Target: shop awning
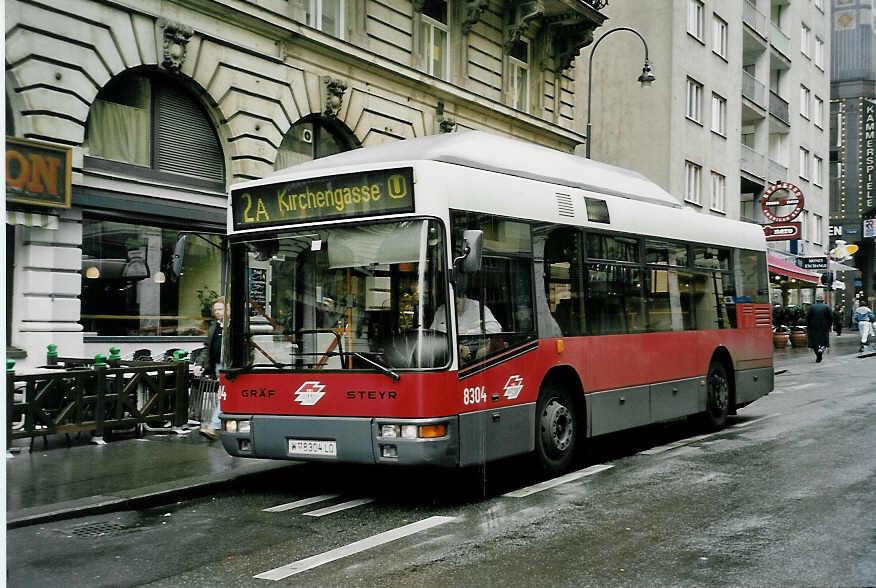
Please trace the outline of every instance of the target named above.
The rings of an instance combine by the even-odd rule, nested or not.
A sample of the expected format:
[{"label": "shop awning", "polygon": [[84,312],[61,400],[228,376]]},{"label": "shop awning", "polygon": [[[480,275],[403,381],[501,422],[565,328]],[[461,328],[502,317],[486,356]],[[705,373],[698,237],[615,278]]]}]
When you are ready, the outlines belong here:
[{"label": "shop awning", "polygon": [[6,210],[6,224],[17,225],[54,230],[58,229],[59,221],[58,216],[36,213]]},{"label": "shop awning", "polygon": [[821,275],[801,268],[776,256],[767,254],[767,259],[770,273],[781,275],[788,277],[815,284],[820,283]]}]

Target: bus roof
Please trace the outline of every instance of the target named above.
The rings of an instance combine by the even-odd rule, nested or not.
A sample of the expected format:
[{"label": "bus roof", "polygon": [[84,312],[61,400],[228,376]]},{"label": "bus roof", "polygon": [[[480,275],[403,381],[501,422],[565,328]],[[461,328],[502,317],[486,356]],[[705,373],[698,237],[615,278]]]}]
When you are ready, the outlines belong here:
[{"label": "bus roof", "polygon": [[443,162],[576,188],[682,209],[680,202],[665,190],[637,172],[541,146],[481,131],[464,131],[405,140],[345,152],[293,166],[276,172],[261,180],[246,182],[246,186],[291,180],[328,171],[341,173],[342,168],[365,166],[389,167],[402,163],[424,160]]}]

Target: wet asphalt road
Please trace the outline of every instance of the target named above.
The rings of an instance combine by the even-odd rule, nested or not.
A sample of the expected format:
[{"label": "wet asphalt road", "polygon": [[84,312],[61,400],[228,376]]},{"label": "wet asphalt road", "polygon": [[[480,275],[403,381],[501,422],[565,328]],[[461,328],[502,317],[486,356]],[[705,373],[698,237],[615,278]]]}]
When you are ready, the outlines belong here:
[{"label": "wet asphalt road", "polygon": [[[578,478],[521,497],[522,491],[541,481],[528,471],[524,459],[492,465],[484,474],[298,465],[262,476],[254,486],[167,506],[57,522],[7,531],[8,586],[345,586],[666,586],[751,585],[859,586],[876,584],[876,358],[858,359],[851,355],[796,365],[776,378],[776,392],[741,411],[724,430],[710,436],[685,423],[600,439],[578,468]],[[253,577],[310,558],[327,562],[275,581]],[[353,553],[373,537],[421,522],[432,527]],[[329,493],[338,496],[274,513],[262,510]],[[314,510],[356,499],[374,499],[338,512],[314,517]]]}]

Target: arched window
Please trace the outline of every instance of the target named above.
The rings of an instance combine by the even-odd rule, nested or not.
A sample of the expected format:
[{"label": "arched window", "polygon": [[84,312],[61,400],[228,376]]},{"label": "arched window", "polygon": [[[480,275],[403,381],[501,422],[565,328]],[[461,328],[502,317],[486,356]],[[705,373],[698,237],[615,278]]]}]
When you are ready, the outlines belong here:
[{"label": "arched window", "polygon": [[224,158],[220,143],[213,125],[203,108],[192,94],[173,79],[155,72],[127,72],[111,80],[101,91],[92,105],[87,123],[86,145],[89,153],[85,161],[87,168],[116,171],[189,186],[225,190],[225,173]]},{"label": "arched window", "polygon": [[274,167],[276,171],[290,166],[349,150],[359,146],[357,139],[349,129],[341,123],[316,115],[311,115],[300,120],[291,127],[285,136],[280,146]]}]

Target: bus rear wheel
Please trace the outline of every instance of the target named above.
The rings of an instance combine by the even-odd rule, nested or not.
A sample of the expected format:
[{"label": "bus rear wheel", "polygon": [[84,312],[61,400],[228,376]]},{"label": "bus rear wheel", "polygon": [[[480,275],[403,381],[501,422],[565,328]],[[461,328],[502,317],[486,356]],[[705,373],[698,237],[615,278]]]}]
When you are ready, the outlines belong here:
[{"label": "bus rear wheel", "polygon": [[705,424],[710,429],[718,429],[725,426],[729,410],[730,392],[730,380],[725,365],[719,361],[713,361],[709,367],[707,375],[707,409],[705,415]]},{"label": "bus rear wheel", "polygon": [[578,435],[578,423],[574,405],[569,392],[564,388],[555,385],[545,387],[540,393],[536,407],[536,428],[535,451],[538,464],[545,473],[555,475],[568,470],[572,463]]}]

